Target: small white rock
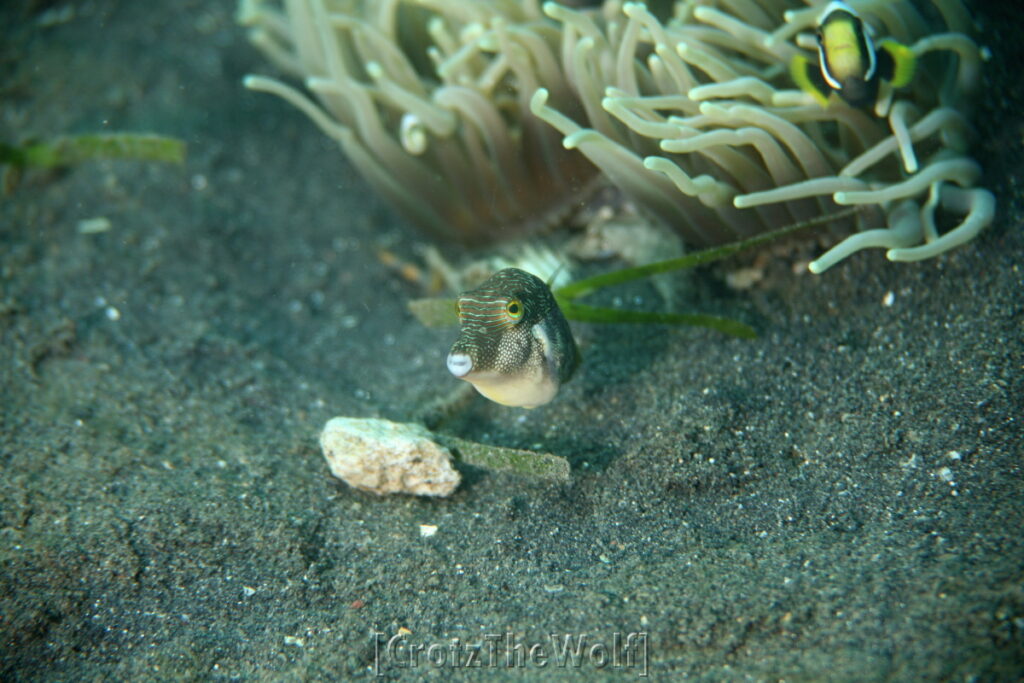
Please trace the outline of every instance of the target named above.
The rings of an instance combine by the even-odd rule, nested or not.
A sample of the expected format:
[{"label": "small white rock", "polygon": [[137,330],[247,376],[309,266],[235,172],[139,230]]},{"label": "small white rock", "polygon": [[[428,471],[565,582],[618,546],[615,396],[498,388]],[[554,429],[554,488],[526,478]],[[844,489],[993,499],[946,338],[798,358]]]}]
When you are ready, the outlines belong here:
[{"label": "small white rock", "polygon": [[80,220],[77,225],[77,229],[80,234],[95,234],[107,232],[113,227],[109,219],[105,217],[96,217]]},{"label": "small white rock", "polygon": [[446,448],[434,442],[429,431],[420,424],[396,423],[385,420],[336,417],[327,422],[320,436],[321,447],[332,474],[355,488],[379,494],[402,493],[427,496],[449,496],[459,485],[461,477],[451,464],[451,454]]},{"label": "small white rock", "polygon": [[728,287],[734,290],[739,291],[747,290],[752,288],[764,278],[764,272],[763,268],[751,267],[739,268],[726,274],[726,283]]},{"label": "small white rock", "polygon": [[438,525],[423,524],[419,525],[420,536],[424,538],[428,538],[433,536],[437,533],[438,529]]}]

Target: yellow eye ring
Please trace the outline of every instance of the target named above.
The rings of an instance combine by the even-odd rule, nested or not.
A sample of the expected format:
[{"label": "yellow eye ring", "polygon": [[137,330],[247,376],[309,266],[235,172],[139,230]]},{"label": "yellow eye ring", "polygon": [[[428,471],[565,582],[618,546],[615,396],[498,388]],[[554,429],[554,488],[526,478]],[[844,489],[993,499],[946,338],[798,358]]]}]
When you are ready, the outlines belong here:
[{"label": "yellow eye ring", "polygon": [[517,321],[522,318],[523,312],[523,304],[517,299],[513,299],[508,301],[505,307],[505,310],[507,314],[512,321]]}]

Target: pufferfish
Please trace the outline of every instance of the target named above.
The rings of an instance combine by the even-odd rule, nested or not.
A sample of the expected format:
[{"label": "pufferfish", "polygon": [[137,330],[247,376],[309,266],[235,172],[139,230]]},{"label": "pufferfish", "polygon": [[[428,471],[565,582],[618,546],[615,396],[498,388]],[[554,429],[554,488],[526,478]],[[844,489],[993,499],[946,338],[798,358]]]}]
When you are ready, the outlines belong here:
[{"label": "pufferfish", "polygon": [[554,398],[562,384],[570,379],[579,362],[579,354],[569,326],[549,287],[538,277],[517,268],[506,268],[493,275],[477,288],[460,294],[456,302],[461,330],[447,357],[447,367],[455,377],[470,382],[484,397],[503,405],[530,408],[545,404]]},{"label": "pufferfish", "polygon": [[907,85],[914,76],[916,59],[911,49],[892,39],[883,39],[875,47],[870,28],[850,5],[840,0],[834,0],[825,7],[818,20],[817,38],[819,65],[812,65],[806,57],[796,55],[791,62],[790,71],[794,82],[804,91],[810,94],[824,107],[828,106],[829,95],[834,92],[851,106],[865,108],[875,105],[878,98],[880,82],[884,80],[895,89]]}]

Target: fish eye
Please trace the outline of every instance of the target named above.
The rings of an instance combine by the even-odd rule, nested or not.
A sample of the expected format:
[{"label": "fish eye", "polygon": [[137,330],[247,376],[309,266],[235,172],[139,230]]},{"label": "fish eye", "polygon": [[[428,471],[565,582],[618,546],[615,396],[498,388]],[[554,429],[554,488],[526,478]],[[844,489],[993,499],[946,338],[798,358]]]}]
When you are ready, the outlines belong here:
[{"label": "fish eye", "polygon": [[513,321],[517,321],[523,316],[523,304],[517,299],[513,299],[508,301],[505,307],[506,312]]}]

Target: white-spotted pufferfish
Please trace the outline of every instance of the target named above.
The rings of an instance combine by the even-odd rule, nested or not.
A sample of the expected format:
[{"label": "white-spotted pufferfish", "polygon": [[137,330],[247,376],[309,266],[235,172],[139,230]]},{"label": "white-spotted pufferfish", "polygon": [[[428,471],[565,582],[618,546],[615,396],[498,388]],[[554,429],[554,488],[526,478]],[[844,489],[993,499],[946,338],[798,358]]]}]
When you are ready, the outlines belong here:
[{"label": "white-spotted pufferfish", "polygon": [[579,361],[579,354],[569,326],[549,287],[538,277],[517,268],[506,268],[493,275],[477,288],[459,295],[456,308],[462,329],[447,358],[447,367],[454,376],[471,383],[484,397],[504,405],[531,408],[551,402],[562,384],[570,379]]}]

